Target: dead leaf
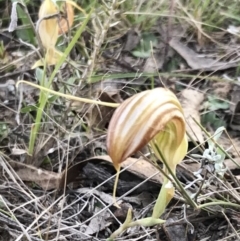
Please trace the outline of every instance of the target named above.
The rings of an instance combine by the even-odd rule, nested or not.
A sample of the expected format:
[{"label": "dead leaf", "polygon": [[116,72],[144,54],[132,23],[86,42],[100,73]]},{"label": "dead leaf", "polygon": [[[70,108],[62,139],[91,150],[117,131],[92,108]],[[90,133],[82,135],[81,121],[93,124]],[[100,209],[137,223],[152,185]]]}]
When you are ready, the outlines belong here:
[{"label": "dead leaf", "polygon": [[13,161],[9,161],[9,163],[21,180],[26,181],[33,182],[40,186],[43,190],[45,190],[58,189],[62,174],[57,173],[41,169],[42,168],[37,168],[31,165],[27,165],[19,162]]},{"label": "dead leaf", "polygon": [[15,84],[16,84],[14,80],[10,79],[9,79],[5,82],[7,83],[1,83],[0,86],[0,98],[5,101],[6,100],[8,100],[9,96],[10,93],[14,95],[16,94],[15,91]]},{"label": "dead leaf", "polygon": [[[14,161],[9,161],[9,163],[18,176],[24,181],[34,182],[35,183],[45,190],[51,190],[53,189],[60,190],[64,189],[65,185],[69,184],[76,180],[76,179],[83,170],[84,166],[89,162],[96,164],[98,164],[105,161],[112,164],[111,158],[107,155],[101,156],[91,158],[73,165],[66,170],[61,173],[57,173],[49,171],[34,167],[34,166],[21,163]],[[129,166],[127,170],[132,173],[144,179],[151,177],[149,180],[158,184],[162,184],[163,179],[158,170],[152,165],[146,161],[142,159],[128,158],[122,166],[123,168]],[[150,177],[155,174],[156,176]]]},{"label": "dead leaf", "polygon": [[179,41],[178,38],[172,38],[169,43],[169,44],[187,63],[192,69],[197,70],[204,70],[209,71],[224,70],[230,68],[237,67],[239,64],[239,59],[238,61],[230,62],[224,62],[210,58],[204,57],[199,57],[197,53]]},{"label": "dead leaf", "polygon": [[18,2],[14,2],[12,3],[11,16],[11,21],[9,25],[8,30],[10,32],[14,32],[12,31],[16,30],[18,21],[17,6]]},{"label": "dead leaf", "polygon": [[[75,101],[71,103],[72,108],[86,118],[89,126],[93,128],[105,129],[106,125],[110,120],[115,108],[110,107],[93,105],[82,103]],[[93,98],[97,99],[101,101],[113,103],[118,103],[122,102],[121,95],[120,97],[119,90],[119,85],[117,84],[112,80],[113,81],[105,81],[101,83],[97,83],[91,86],[91,89],[88,85],[85,89],[81,91],[81,96],[84,96]]]},{"label": "dead leaf", "polygon": [[186,89],[182,91],[180,99],[186,120],[187,123],[186,128],[187,131],[193,139],[193,140],[198,142],[199,143],[203,143],[204,139],[203,138],[202,132],[199,126],[195,123],[194,118],[199,124],[200,122],[200,115],[199,111],[200,107],[201,104],[204,99],[204,94],[198,91],[190,89]]},{"label": "dead leaf", "polygon": [[228,82],[213,82],[212,84],[212,88],[214,95],[218,96],[218,97],[223,99],[227,99],[230,91],[231,91],[232,87],[232,84]]},{"label": "dead leaf", "polygon": [[132,51],[139,43],[141,38],[140,33],[137,33],[139,32],[133,29],[132,29],[128,31],[126,35],[126,40],[123,50],[126,51]]},{"label": "dead leaf", "polygon": [[[185,225],[185,223],[178,223],[174,224],[174,222],[178,222],[177,217],[175,217],[167,220],[165,224],[163,225],[163,229],[167,237],[167,240],[170,241],[184,241],[195,240],[194,236],[196,236],[196,233],[193,232],[194,231],[194,227],[189,222],[188,225]],[[191,230],[193,233],[194,234],[191,234]],[[191,235],[191,239],[189,236]]]},{"label": "dead leaf", "polygon": [[[240,168],[231,160],[230,159],[226,159],[224,162],[224,163],[229,170],[233,170],[238,169]],[[234,158],[234,161],[238,164],[240,165],[240,157],[236,158]]]},{"label": "dead leaf", "polygon": [[101,191],[95,190],[97,189],[85,188],[80,188],[76,190],[76,193],[84,195],[91,196],[93,193],[96,197],[97,196],[105,203],[109,205],[110,203],[111,205],[113,201],[112,196],[112,195],[106,193]]},{"label": "dead leaf", "polygon": [[193,173],[196,172],[198,172],[201,167],[201,164],[198,162],[190,160],[185,160],[180,164],[178,166],[178,171],[179,173],[183,173],[185,177],[186,176],[190,181],[190,179],[194,180],[196,178]]},{"label": "dead leaf", "polygon": [[[142,159],[131,158],[127,158],[125,162],[122,164],[122,168],[128,167],[127,171],[143,179],[147,179],[150,177],[149,181],[160,185],[163,183],[163,179],[158,169],[146,161]],[[65,178],[67,178],[66,184],[73,182],[76,178],[82,171],[85,165],[89,162],[90,162],[97,165],[98,164],[103,162],[107,162],[111,164],[112,166],[112,161],[110,157],[108,155],[105,155],[101,156],[97,156],[78,163],[70,167],[67,171],[68,172],[64,172],[61,179],[61,183],[59,185],[59,189],[63,189],[64,188]]]},{"label": "dead leaf", "polygon": [[148,206],[151,203],[155,200],[153,196],[148,192],[144,192],[140,193],[138,196],[128,197],[130,196],[124,197],[123,196],[122,200],[131,204],[135,204],[140,205],[144,207]]},{"label": "dead leaf", "polygon": [[162,52],[159,51],[153,54],[149,57],[147,59],[144,66],[143,71],[144,72],[156,72],[161,69],[162,69],[162,67],[164,63],[165,59],[164,60],[164,56]]},{"label": "dead leaf", "polygon": [[240,117],[240,86],[236,85],[233,88],[231,95],[231,101],[230,110],[232,114],[231,120],[230,122],[230,126],[233,130],[237,130],[240,131],[240,123],[239,125]]},{"label": "dead leaf", "polygon": [[70,3],[66,2],[64,3],[66,4],[62,4],[61,9],[63,12],[65,16],[60,18],[59,23],[58,21],[59,27],[58,34],[60,35],[69,31],[69,27],[70,29],[73,24],[74,18],[74,11],[73,7]]},{"label": "dead leaf", "polygon": [[25,154],[28,152],[26,150],[22,149],[20,149],[15,147],[11,149],[11,154],[14,155],[18,156],[19,155]]},{"label": "dead leaf", "polygon": [[[106,125],[110,120],[115,110],[115,108],[108,107],[104,106],[97,106],[95,105],[89,110],[88,115],[89,124],[92,128],[94,126],[97,128],[103,129],[106,128]],[[117,102],[113,99],[111,97],[107,92],[102,92],[104,93],[101,93],[98,99],[101,101],[106,102],[115,103]]]},{"label": "dead leaf", "polygon": [[[88,235],[92,235],[98,232],[106,229],[111,223],[108,221],[107,220],[110,216],[110,214],[107,209],[99,214],[94,216],[91,220],[87,227],[87,228],[84,233],[84,234]],[[101,208],[100,208],[96,206],[95,205],[95,209],[94,214],[99,213],[100,210],[101,212]]]},{"label": "dead leaf", "polygon": [[[151,164],[145,160],[144,159],[128,158],[121,164],[122,169],[123,168],[128,167],[128,171],[144,179],[146,179],[155,174],[157,174],[156,175],[149,179],[149,180],[159,184],[162,184],[163,180],[163,178],[159,172],[160,171]],[[103,156],[99,156],[98,158],[102,158],[101,159],[106,161],[112,163],[112,162],[111,158],[107,155]]]},{"label": "dead leaf", "polygon": [[[224,132],[221,137],[221,138],[218,139],[218,144],[222,146],[224,150],[227,150],[227,153],[233,157],[240,157],[240,150],[239,152],[240,141],[238,137],[232,137],[230,142],[228,137]],[[229,134],[230,136],[234,136],[234,132],[232,135],[230,131]],[[215,133],[211,132],[209,133],[212,135]]]},{"label": "dead leaf", "polygon": [[[133,207],[128,203],[121,203],[120,206],[120,208],[116,208],[115,212],[114,210],[114,215],[119,221],[123,223],[126,219],[128,211],[130,208],[132,211]],[[116,220],[112,217],[111,216],[108,220],[114,223],[116,223]]]},{"label": "dead leaf", "polygon": [[[88,160],[79,163],[70,167],[69,167],[67,171],[66,170],[61,173],[58,173],[50,171],[35,167],[36,166],[29,165],[11,160],[11,161],[8,162],[13,169],[22,181],[26,181],[33,182],[40,186],[43,190],[60,190],[64,189],[66,183],[66,185],[67,185],[75,180],[82,171],[83,167],[86,165]],[[93,162],[98,163],[102,161],[103,160],[96,159],[92,160]]]}]

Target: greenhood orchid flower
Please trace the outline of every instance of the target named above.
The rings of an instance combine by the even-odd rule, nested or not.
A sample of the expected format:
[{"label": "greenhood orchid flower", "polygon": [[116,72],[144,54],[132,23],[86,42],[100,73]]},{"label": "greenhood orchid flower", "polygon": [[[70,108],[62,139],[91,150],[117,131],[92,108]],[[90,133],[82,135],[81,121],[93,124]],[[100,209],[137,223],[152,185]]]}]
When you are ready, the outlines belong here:
[{"label": "greenhood orchid flower", "polygon": [[[175,95],[170,91],[164,88],[157,88],[152,90],[148,90],[135,95],[122,103],[116,110],[110,122],[107,137],[107,148],[115,168],[119,173],[121,163],[127,158],[149,143],[153,151],[160,161],[162,161],[164,165],[163,170],[167,176],[171,179],[171,175],[175,175],[176,171],[176,167],[183,159],[187,152],[188,143],[186,135],[186,126],[183,111],[181,105]],[[156,220],[161,216],[169,202],[173,198],[175,189],[167,177],[164,177],[163,185],[156,204],[153,211],[152,218]],[[116,184],[115,182],[114,193],[115,198]]]},{"label": "greenhood orchid flower", "polygon": [[[180,104],[175,95],[170,91],[163,88],[156,88],[156,89],[145,91],[135,95],[124,102],[117,108],[111,120],[108,131],[107,140],[107,144],[108,152],[112,159],[115,168],[118,169],[119,164],[125,160],[128,157],[140,149],[151,141],[162,142],[161,138],[166,139],[168,138],[172,145],[167,145],[166,140],[160,147],[161,151],[165,153],[165,158],[170,158],[174,157],[175,150],[179,147],[185,137],[185,122],[183,112]],[[171,134],[164,133],[165,129],[171,130]],[[161,132],[165,134],[157,135]]]}]

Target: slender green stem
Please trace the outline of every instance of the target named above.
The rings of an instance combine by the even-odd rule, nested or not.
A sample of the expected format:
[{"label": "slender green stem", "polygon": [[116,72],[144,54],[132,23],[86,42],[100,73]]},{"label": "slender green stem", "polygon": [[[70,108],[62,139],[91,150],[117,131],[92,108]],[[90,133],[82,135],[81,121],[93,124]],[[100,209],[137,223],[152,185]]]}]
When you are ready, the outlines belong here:
[{"label": "slender green stem", "polygon": [[140,73],[130,73],[112,74],[96,75],[91,77],[91,83],[95,83],[103,80],[109,78],[121,79],[124,78],[134,78],[134,80],[139,78],[142,77],[151,77],[156,76],[165,77],[169,77],[188,78],[197,78],[202,80],[206,79],[210,81],[214,81],[232,83],[238,84],[235,81],[218,77],[216,76],[208,76],[210,75],[202,76],[200,74],[200,76],[192,74],[177,73],[171,72],[160,72],[162,73],[156,72],[152,72],[150,73],[146,72],[142,72]]},{"label": "slender green stem", "polygon": [[[68,46],[64,52],[56,65],[54,70],[51,75],[49,79],[49,86],[50,86],[52,82],[59,70],[61,66],[66,59],[70,52],[73,48],[80,37],[86,26],[89,21],[91,16],[94,9],[93,7],[92,9],[89,13],[86,18],[82,23],[81,26],[76,32],[74,36]],[[95,4],[95,1],[94,2]]]},{"label": "slender green stem", "polygon": [[[50,88],[53,80],[60,68],[63,63],[66,59],[72,49],[77,41],[84,30],[89,20],[94,9],[93,7],[92,9],[85,20],[83,22],[81,26],[77,31],[70,43],[63,54],[62,54],[60,59],[56,65],[54,70],[51,75],[47,83],[46,82],[43,76],[43,80],[41,82],[41,87],[43,88],[38,88],[41,90],[39,100],[40,105],[38,109],[37,114],[35,121],[35,123],[32,128],[30,136],[29,148],[28,152],[30,156],[31,155],[33,154],[36,138],[39,131],[41,125],[42,115],[44,109],[47,103],[48,99],[48,95],[47,93],[51,92],[45,90]],[[44,64],[44,69],[46,69],[46,60]]]},{"label": "slender green stem", "polygon": [[107,241],[111,241],[113,240],[120,234],[125,230],[128,228],[138,226],[150,227],[155,225],[159,225],[165,223],[165,220],[160,219],[151,217],[140,219],[135,221],[131,221],[132,219],[132,213],[131,209],[129,209],[127,215],[126,219],[122,225],[113,233],[112,234],[108,240],[107,238]]},{"label": "slender green stem", "polygon": [[202,209],[210,206],[221,205],[234,207],[239,209],[240,207],[240,205],[235,203],[228,202],[222,201],[212,201],[214,202],[203,203],[205,204],[198,205],[198,209]]},{"label": "slender green stem", "polygon": [[[35,142],[37,135],[37,134],[39,130],[42,117],[42,113],[45,106],[48,98],[47,99],[46,93],[44,93],[41,89],[39,97],[39,108],[38,108],[36,117],[35,122],[32,126],[30,137],[28,152],[29,155],[32,155],[34,150]],[[44,59],[44,69],[42,78],[40,81],[41,86],[45,86],[45,82],[46,66],[46,62]]]},{"label": "slender green stem", "polygon": [[178,179],[177,178],[169,166],[162,154],[158,146],[156,144],[155,146],[158,152],[161,157],[164,164],[176,183],[178,188],[180,189],[180,191],[184,197],[192,207],[197,208],[198,208],[198,206],[192,199],[185,190]]}]

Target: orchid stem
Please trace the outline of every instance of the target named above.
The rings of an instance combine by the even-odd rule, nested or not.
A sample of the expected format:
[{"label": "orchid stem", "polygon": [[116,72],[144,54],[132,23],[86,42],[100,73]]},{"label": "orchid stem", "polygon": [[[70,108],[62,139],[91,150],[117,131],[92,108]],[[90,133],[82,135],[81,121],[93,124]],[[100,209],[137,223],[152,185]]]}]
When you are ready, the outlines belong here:
[{"label": "orchid stem", "polygon": [[198,206],[198,209],[202,209],[210,206],[221,205],[234,207],[239,209],[240,207],[240,205],[235,203],[228,202],[222,201],[212,201],[214,202],[210,202],[202,204]]},{"label": "orchid stem", "polygon": [[120,173],[120,164],[116,169],[117,171],[115,180],[114,184],[113,193],[113,201],[115,206],[119,208],[120,208],[116,201],[116,197],[117,187],[118,182]]},{"label": "orchid stem", "polygon": [[178,180],[176,176],[171,169],[163,156],[158,146],[155,143],[155,147],[157,150],[162,159],[162,161],[173,178],[175,182],[177,185],[177,186],[180,190],[185,199],[187,200],[190,205],[191,203],[191,206],[195,208],[199,208],[198,206],[189,196],[182,185],[181,184],[179,180]]},{"label": "orchid stem", "polygon": [[129,209],[127,215],[126,219],[122,225],[113,233],[111,235],[109,239],[107,239],[107,241],[111,241],[113,240],[120,234],[128,228],[138,226],[150,227],[155,225],[159,225],[165,223],[165,220],[160,219],[151,217],[139,219],[140,220],[132,221],[131,223],[132,217],[132,213],[131,209]]}]

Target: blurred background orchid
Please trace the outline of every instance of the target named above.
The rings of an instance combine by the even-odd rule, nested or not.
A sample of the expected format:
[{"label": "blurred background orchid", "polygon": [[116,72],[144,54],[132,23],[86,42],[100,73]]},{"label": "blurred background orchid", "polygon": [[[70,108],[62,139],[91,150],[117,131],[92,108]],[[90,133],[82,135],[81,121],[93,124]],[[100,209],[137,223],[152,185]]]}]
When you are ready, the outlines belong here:
[{"label": "blurred background orchid", "polygon": [[[47,65],[55,65],[62,54],[62,53],[55,48],[59,35],[63,34],[70,30],[71,26],[73,25],[74,17],[74,12],[73,5],[76,6],[75,2],[70,1],[62,2],[59,6],[52,0],[44,0],[39,10],[39,18],[37,26],[37,29],[40,39],[45,51],[45,60]],[[44,65],[44,60],[38,60],[31,68],[35,68],[39,66]],[[65,16],[59,16],[60,10]]]}]

